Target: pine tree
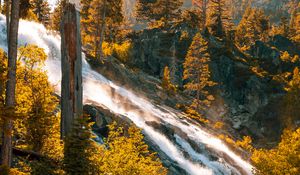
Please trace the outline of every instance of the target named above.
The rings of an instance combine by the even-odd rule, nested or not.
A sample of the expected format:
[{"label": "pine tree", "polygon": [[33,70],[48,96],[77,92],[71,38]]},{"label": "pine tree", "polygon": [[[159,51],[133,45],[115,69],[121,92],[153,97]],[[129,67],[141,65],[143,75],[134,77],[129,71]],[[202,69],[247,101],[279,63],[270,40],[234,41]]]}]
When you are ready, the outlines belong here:
[{"label": "pine tree", "polygon": [[298,6],[295,10],[293,14],[291,22],[291,26],[292,32],[291,31],[292,37],[292,39],[297,42],[299,43],[300,41],[300,1],[298,5]]},{"label": "pine tree", "polygon": [[137,0],[136,3],[135,16],[138,21],[146,20],[149,21],[153,19],[155,19],[154,14],[154,10],[153,12],[154,3],[157,1],[153,0]]},{"label": "pine tree", "polygon": [[176,92],[176,86],[172,84],[170,77],[170,71],[167,65],[164,69],[164,72],[162,82],[162,86],[167,92],[167,93],[171,94],[175,94]]},{"label": "pine tree", "polygon": [[286,17],[282,17],[280,22],[279,29],[279,34],[280,34],[285,37],[288,37],[289,35],[290,30],[289,26],[289,22],[287,18]]},{"label": "pine tree", "polygon": [[210,104],[211,101],[214,100],[213,96],[209,94],[207,88],[216,85],[210,78],[211,77],[209,67],[210,59],[210,55],[208,49],[208,42],[204,40],[201,34],[196,34],[190,47],[186,58],[184,64],[184,72],[183,79],[187,81],[184,87],[189,91],[194,94],[195,94],[195,98],[191,106],[193,109],[199,112],[203,112]]},{"label": "pine tree", "polygon": [[268,37],[269,29],[270,31],[269,23],[269,19],[264,13],[262,10],[249,7],[248,7],[241,21],[237,27],[235,36],[236,42],[240,47],[247,46],[249,46],[255,43],[255,41],[262,40],[262,41],[266,41]]},{"label": "pine tree", "polygon": [[[99,59],[103,57],[102,46],[104,41],[109,41],[111,42],[115,40],[114,35],[115,37],[119,26],[123,21],[124,18],[122,8],[123,1],[119,0],[114,1],[102,0],[101,1],[97,0],[92,0],[88,9],[86,6],[87,4],[83,6],[85,10],[83,13],[84,17],[82,21],[86,26],[82,33],[83,33],[83,42],[84,46],[89,53]],[[111,30],[107,30],[108,27]]]},{"label": "pine tree", "polygon": [[83,45],[87,46],[86,45],[88,42],[86,38],[87,38],[87,37],[91,32],[89,30],[89,25],[91,25],[91,19],[89,18],[90,14],[89,11],[90,11],[89,9],[91,8],[91,4],[92,0],[81,0],[81,9],[80,13],[81,17],[81,31],[83,43]]},{"label": "pine tree", "polygon": [[182,0],[155,0],[157,1],[151,0],[138,0],[136,4],[136,16],[138,20],[142,20],[151,21],[153,20],[156,21],[160,20],[167,24],[175,19],[179,17],[179,8],[182,6],[183,2]]},{"label": "pine tree", "polygon": [[27,17],[29,12],[31,8],[30,0],[21,0],[20,5],[20,18],[24,18],[23,19]]},{"label": "pine tree", "polygon": [[60,27],[62,16],[62,1],[58,1],[51,16],[51,29],[55,31],[60,31]]},{"label": "pine tree", "polygon": [[94,157],[98,155],[100,161],[100,156],[98,152],[97,154],[98,146],[92,139],[93,138],[91,130],[91,123],[88,122],[89,118],[85,116],[77,119],[74,123],[71,134],[65,139],[64,160],[64,169],[67,175],[76,175],[78,174],[83,175],[96,174],[100,174],[99,165],[95,162]]},{"label": "pine tree", "polygon": [[51,12],[50,6],[47,0],[33,0],[32,3],[33,8],[33,12],[36,14],[38,21],[45,25],[45,26],[49,26],[50,22],[50,10]]},{"label": "pine tree", "polygon": [[232,28],[232,20],[231,18],[225,2],[227,2],[224,0],[210,0],[208,7],[208,11],[209,13],[207,23],[208,28],[209,26],[210,31],[214,36],[222,38],[226,36],[226,31],[230,31]]},{"label": "pine tree", "polygon": [[205,26],[206,28],[207,18],[207,12],[209,0],[193,0],[194,7],[195,5],[198,10],[199,8],[199,12],[201,24],[200,28],[203,29],[204,29]]}]

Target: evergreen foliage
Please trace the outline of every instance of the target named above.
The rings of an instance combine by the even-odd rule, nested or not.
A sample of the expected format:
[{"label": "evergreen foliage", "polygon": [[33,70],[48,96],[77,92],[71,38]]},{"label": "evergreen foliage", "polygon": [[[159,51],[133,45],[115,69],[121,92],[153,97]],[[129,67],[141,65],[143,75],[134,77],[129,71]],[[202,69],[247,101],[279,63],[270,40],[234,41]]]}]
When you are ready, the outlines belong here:
[{"label": "evergreen foliage", "polygon": [[262,41],[266,41],[268,37],[268,33],[270,28],[268,16],[267,18],[262,10],[249,7],[248,7],[241,21],[237,27],[235,36],[236,38],[236,43],[241,47],[245,46],[249,46],[255,43],[255,41],[262,40]]},{"label": "evergreen foliage", "polygon": [[184,87],[195,95],[195,97],[192,103],[191,107],[199,112],[203,112],[210,104],[214,97],[208,92],[207,88],[215,85],[216,83],[211,80],[211,74],[209,69],[210,57],[208,46],[208,42],[204,40],[200,33],[196,34],[190,47],[186,58],[184,64],[184,74],[183,79],[187,81]]},{"label": "evergreen foliage", "polygon": [[164,72],[162,82],[162,87],[170,94],[176,94],[177,88],[176,90],[176,86],[172,84],[170,77],[170,71],[167,65],[164,69]]},{"label": "evergreen foliage", "polygon": [[115,42],[115,37],[119,29],[120,24],[122,23],[124,18],[122,9],[123,1],[119,0],[115,1],[104,0],[98,1],[100,0],[95,0],[91,1],[87,1],[82,4],[82,18],[81,22],[83,27],[82,32],[83,45],[90,55],[92,55],[98,58],[103,57],[102,45],[104,41],[111,42]]},{"label": "evergreen foliage", "polygon": [[138,20],[155,21],[161,21],[166,25],[172,21],[180,16],[179,8],[182,6],[183,2],[182,0],[138,0],[136,4],[136,16]]},{"label": "evergreen foliage", "polygon": [[38,21],[45,25],[45,26],[49,26],[50,22],[50,12],[51,10],[49,4],[47,0],[32,0],[32,6],[34,14],[36,14]]},{"label": "evergreen foliage", "polygon": [[232,20],[229,13],[227,5],[225,0],[210,0],[209,2],[208,9],[208,13],[207,26],[209,27],[210,31],[212,34],[213,35],[220,38],[224,38],[226,36],[226,32],[232,30],[233,25]]},{"label": "evergreen foliage", "polygon": [[53,14],[52,12],[51,23],[51,29],[55,31],[60,31],[60,27],[62,15],[62,1],[58,1],[55,8],[54,9]]},{"label": "evergreen foliage", "polygon": [[98,159],[101,157],[97,153],[98,147],[97,143],[92,140],[91,123],[89,123],[89,117],[79,117],[74,123],[74,126],[72,130],[70,135],[65,138],[64,157],[64,169],[67,175],[76,175],[78,174],[83,175],[96,174],[100,174],[99,166],[95,160],[95,156],[99,156]]}]

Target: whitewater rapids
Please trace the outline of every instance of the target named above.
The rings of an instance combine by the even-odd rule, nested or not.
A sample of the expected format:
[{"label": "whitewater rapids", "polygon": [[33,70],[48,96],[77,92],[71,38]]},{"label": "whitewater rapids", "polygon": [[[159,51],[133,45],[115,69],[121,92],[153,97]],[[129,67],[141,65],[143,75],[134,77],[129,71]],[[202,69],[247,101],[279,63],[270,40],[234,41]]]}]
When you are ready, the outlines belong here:
[{"label": "whitewater rapids", "polygon": [[[145,99],[134,93],[117,85],[100,74],[92,70],[85,59],[83,54],[83,76],[84,102],[93,102],[97,105],[102,105],[108,108],[116,114],[120,114],[127,117],[139,127],[143,129],[143,131],[152,142],[173,161],[189,174],[194,175],[208,175],[213,174],[218,175],[244,174],[251,175],[253,167],[247,162],[233,152],[219,139],[204,130],[200,126],[191,123],[182,118],[180,113],[163,106],[156,106]],[[19,32],[19,45],[34,44],[44,49],[48,57],[44,68],[47,72],[51,83],[59,94],[61,79],[60,44],[60,37],[49,33],[43,25],[31,22],[21,20]],[[175,140],[171,140],[166,136],[146,123],[153,121],[162,121],[167,124],[180,129],[180,132],[185,133],[189,139],[194,141],[201,148],[212,150],[219,153],[216,155],[224,155],[216,160],[212,160],[205,154],[195,150],[188,141],[174,133]],[[7,51],[7,46],[5,17],[0,15],[0,47]],[[233,161],[226,162],[224,157],[228,157]]]}]

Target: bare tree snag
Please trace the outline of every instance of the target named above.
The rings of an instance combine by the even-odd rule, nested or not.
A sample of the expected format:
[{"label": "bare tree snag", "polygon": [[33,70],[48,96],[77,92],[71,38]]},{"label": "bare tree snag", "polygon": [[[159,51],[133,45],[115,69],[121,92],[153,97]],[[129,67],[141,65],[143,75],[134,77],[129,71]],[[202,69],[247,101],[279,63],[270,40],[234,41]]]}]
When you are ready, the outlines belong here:
[{"label": "bare tree snag", "polygon": [[62,73],[61,96],[62,122],[62,135],[63,137],[67,136],[70,132],[75,119],[82,116],[83,106],[82,98],[83,94],[82,81],[82,53],[80,31],[80,18],[78,9],[76,4],[68,2],[64,4],[62,21],[61,30],[61,55],[62,53],[61,62]]},{"label": "bare tree snag", "polygon": [[[15,101],[16,79],[16,70],[17,64],[16,66],[17,56],[18,38],[19,18],[20,0],[13,0],[11,7],[11,15],[10,19],[9,28],[8,47],[8,76],[7,74],[8,80],[6,86],[5,109],[10,111],[7,114],[14,115],[15,110]],[[12,140],[13,120],[14,116],[6,116],[3,119],[3,140],[1,152],[1,164],[10,167],[12,159]]]}]

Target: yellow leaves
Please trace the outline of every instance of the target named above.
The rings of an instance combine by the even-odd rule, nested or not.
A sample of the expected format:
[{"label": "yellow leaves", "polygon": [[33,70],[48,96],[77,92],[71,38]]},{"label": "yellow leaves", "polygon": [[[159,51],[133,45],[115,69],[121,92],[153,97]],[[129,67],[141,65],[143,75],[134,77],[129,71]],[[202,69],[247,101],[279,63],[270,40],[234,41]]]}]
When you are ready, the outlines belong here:
[{"label": "yellow leaves", "polygon": [[111,56],[113,52],[113,47],[109,44],[111,43],[105,42],[103,42],[102,47],[103,54],[106,56]]},{"label": "yellow leaves", "polygon": [[244,135],[243,140],[240,141],[239,139],[236,143],[237,146],[251,152],[253,149],[252,144],[251,146],[252,142],[252,138],[249,136],[245,136]]},{"label": "yellow leaves", "polygon": [[283,61],[287,62],[291,60],[291,57],[287,51],[286,51],[282,53],[281,54],[280,59]]},{"label": "yellow leaves", "polygon": [[295,63],[299,61],[299,56],[297,55],[292,56],[286,51],[284,52],[282,52],[280,58],[282,61],[287,62]]},{"label": "yellow leaves", "polygon": [[261,175],[266,175],[264,174],[273,175],[280,175],[284,174],[291,175],[296,175],[300,174],[300,127],[294,131],[290,130],[285,130],[282,136],[281,141],[277,147],[270,150],[260,149],[258,150],[254,150],[251,160],[257,169],[256,174]]},{"label": "yellow leaves", "polygon": [[24,45],[26,46],[22,46],[18,49],[19,51],[19,56],[18,58],[19,60],[24,62],[25,63],[25,67],[28,68],[32,69],[36,66],[39,67],[43,66],[43,65],[47,58],[47,56],[45,53],[43,48],[39,48],[38,46],[34,45]]},{"label": "yellow leaves", "polygon": [[218,138],[224,141],[230,145],[231,146],[237,149],[240,148],[249,152],[252,152],[253,148],[254,149],[252,145],[252,138],[249,136],[244,136],[242,140],[238,140],[236,141],[230,137],[226,135],[221,134],[221,135],[217,136],[220,137]]},{"label": "yellow leaves", "polygon": [[117,58],[121,61],[125,63],[126,62],[127,62],[130,57],[132,47],[132,43],[128,41],[125,41],[125,42],[121,44],[117,44],[115,43],[113,47]]},{"label": "yellow leaves", "polygon": [[122,128],[117,128],[115,123],[110,126],[110,131],[108,139],[106,143],[108,149],[103,149],[103,156],[100,163],[101,165],[100,169],[103,174],[120,174],[127,175],[138,174],[153,175],[151,174],[161,175],[166,174],[166,170],[159,161],[154,154],[149,152],[148,147],[143,140],[143,135],[141,134],[141,130],[133,126],[128,129],[126,134]]},{"label": "yellow leaves", "polygon": [[176,86],[172,84],[170,77],[170,72],[168,67],[167,65],[164,69],[164,72],[162,81],[162,85],[163,89],[165,89],[166,90],[168,94],[175,94],[177,92],[177,88]]},{"label": "yellow leaves", "polygon": [[222,129],[224,127],[224,123],[222,122],[216,122],[213,127],[216,129]]},{"label": "yellow leaves", "polygon": [[191,94],[196,95],[194,99],[191,106],[199,112],[203,112],[210,104],[215,98],[209,93],[210,92],[206,89],[213,86],[217,84],[211,80],[211,73],[209,67],[210,57],[208,47],[208,42],[204,39],[200,33],[197,33],[193,39],[192,45],[190,47],[187,55],[185,59],[184,66],[183,79],[187,81],[184,86]]},{"label": "yellow leaves", "polygon": [[210,123],[210,121],[204,118],[203,117],[202,115],[195,110],[195,107],[191,106],[193,107],[188,107],[185,112],[186,113],[188,118],[195,119],[195,120],[201,122],[199,123],[208,124]]},{"label": "yellow leaves", "polygon": [[106,56],[114,56],[122,62],[124,63],[127,62],[130,57],[132,47],[132,43],[130,41],[126,41],[120,44],[116,43],[113,43],[103,42],[102,46],[103,54]]}]

